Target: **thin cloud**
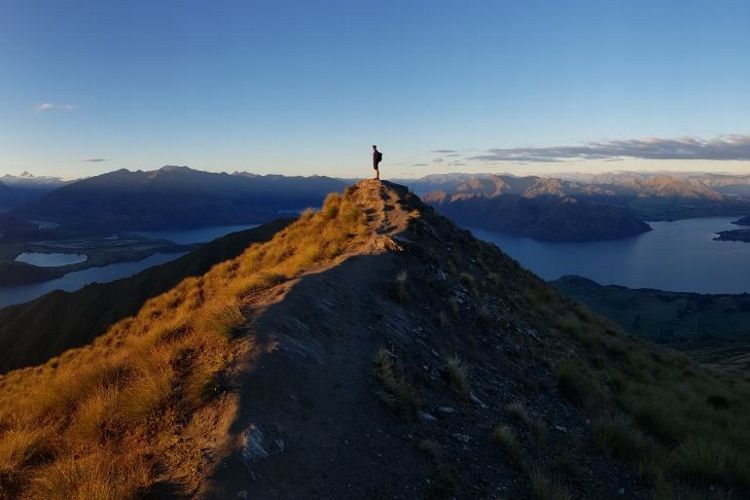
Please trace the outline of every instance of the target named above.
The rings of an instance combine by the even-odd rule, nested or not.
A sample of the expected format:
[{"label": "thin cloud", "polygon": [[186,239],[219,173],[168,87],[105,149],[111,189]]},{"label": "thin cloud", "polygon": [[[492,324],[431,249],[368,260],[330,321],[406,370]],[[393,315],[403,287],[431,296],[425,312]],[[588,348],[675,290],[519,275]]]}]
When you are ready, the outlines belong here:
[{"label": "thin cloud", "polygon": [[82,161],[87,162],[89,162],[93,163],[104,162],[109,161],[105,158],[89,158]]},{"label": "thin cloud", "polygon": [[440,157],[437,157],[432,160],[433,163],[443,163],[444,161],[444,159]]},{"label": "thin cloud", "polygon": [[676,139],[653,138],[591,142],[576,146],[541,147],[490,149],[484,154],[471,157],[470,159],[489,162],[502,161],[531,162],[558,162],[571,159],[596,160],[609,160],[625,158],[633,158],[655,160],[750,160],[750,135],[731,135],[708,139],[692,138],[688,137]]},{"label": "thin cloud", "polygon": [[53,110],[68,111],[72,111],[76,107],[71,104],[59,104],[51,102],[43,102],[34,107],[35,112],[41,112]]},{"label": "thin cloud", "polygon": [[458,153],[458,151],[457,150],[449,149],[436,149],[438,150],[433,150],[430,152],[434,153],[445,154]]},{"label": "thin cloud", "polygon": [[424,166],[428,166],[428,164],[426,163],[414,163],[413,166],[418,167]]}]

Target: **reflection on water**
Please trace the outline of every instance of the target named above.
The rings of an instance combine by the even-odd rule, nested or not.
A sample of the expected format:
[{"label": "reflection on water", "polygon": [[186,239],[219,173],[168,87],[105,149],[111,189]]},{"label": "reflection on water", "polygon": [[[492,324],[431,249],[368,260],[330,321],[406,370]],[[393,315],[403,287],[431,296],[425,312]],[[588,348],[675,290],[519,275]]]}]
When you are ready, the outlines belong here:
[{"label": "reflection on water", "polygon": [[17,256],[14,260],[18,262],[21,262],[41,267],[55,267],[85,262],[88,257],[83,254],[53,253],[27,252],[23,252]]},{"label": "reflection on water", "polygon": [[592,279],[602,284],[613,284],[636,288],[645,288],[706,293],[741,293],[750,291],[750,243],[713,240],[716,232],[737,228],[730,223],[737,217],[709,217],[667,222],[650,222],[653,231],[626,239],[592,242],[545,242],[505,235],[480,229],[469,228],[476,237],[496,244],[504,251],[544,279],[551,280],[567,274],[575,274]]}]

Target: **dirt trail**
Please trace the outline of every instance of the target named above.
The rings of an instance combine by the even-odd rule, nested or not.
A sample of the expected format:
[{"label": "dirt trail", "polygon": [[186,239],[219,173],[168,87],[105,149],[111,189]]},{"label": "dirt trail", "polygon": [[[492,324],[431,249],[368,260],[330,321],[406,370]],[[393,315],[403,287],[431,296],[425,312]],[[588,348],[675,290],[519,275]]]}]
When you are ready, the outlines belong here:
[{"label": "dirt trail", "polygon": [[259,345],[272,346],[242,383],[240,414],[234,428],[241,446],[246,447],[248,427],[259,429],[263,436],[260,444],[268,456],[248,461],[239,448],[219,467],[207,496],[231,498],[247,494],[249,498],[334,498],[369,497],[410,498],[423,487],[428,465],[422,455],[389,426],[381,429],[377,422],[400,425],[378,399],[372,370],[375,352],[383,343],[382,330],[390,328],[405,329],[406,317],[391,317],[386,289],[399,271],[394,256],[382,251],[384,235],[393,235],[405,229],[409,213],[399,205],[399,196],[378,181],[362,181],[352,198],[361,203],[377,236],[373,238],[371,252],[351,257],[335,267],[305,276],[284,293],[282,300],[245,313],[254,316]]}]

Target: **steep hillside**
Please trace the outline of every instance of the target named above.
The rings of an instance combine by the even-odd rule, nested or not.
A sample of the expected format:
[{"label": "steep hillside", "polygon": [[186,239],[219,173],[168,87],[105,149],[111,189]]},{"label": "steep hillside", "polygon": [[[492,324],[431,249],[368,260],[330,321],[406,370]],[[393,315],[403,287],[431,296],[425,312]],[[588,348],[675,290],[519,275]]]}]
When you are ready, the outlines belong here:
[{"label": "steep hillside", "polygon": [[168,229],[264,222],[277,218],[282,210],[304,209],[309,206],[319,206],[327,193],[343,189],[344,185],[340,180],[322,177],[251,176],[247,175],[203,172],[184,167],[167,166],[155,171],[129,171],[124,169],[71,183],[16,209],[14,213],[26,217],[42,218],[62,222],[67,226],[91,230]]},{"label": "steep hillside", "polygon": [[87,347],[72,350],[39,367],[15,371],[0,378],[0,487],[7,496],[38,498],[104,498],[186,496],[213,498],[615,498],[675,497],[694,492],[717,498],[748,494],[748,384],[739,375],[715,374],[682,355],[661,350],[627,336],[525,271],[494,246],[477,241],[426,206],[402,186],[364,180],[341,195],[331,195],[319,213],[307,213],[276,236],[149,301],[134,317],[121,321]]},{"label": "steep hillside", "polygon": [[252,229],[227,235],[203,246],[175,260],[143,271],[133,276],[107,283],[93,283],[75,292],[54,291],[27,303],[7,307],[0,309],[0,373],[26,366],[42,363],[69,349],[88,344],[116,321],[136,313],[145,301],[174,287],[187,277],[204,274],[215,264],[237,256],[250,244],[270,240],[273,234],[290,223],[292,219],[281,219]]}]

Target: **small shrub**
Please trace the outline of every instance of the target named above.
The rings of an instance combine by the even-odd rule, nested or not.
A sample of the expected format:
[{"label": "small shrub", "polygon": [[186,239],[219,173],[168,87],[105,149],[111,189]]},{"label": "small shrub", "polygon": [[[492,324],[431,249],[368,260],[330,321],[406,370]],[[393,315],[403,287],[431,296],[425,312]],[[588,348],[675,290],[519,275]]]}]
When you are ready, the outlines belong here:
[{"label": "small shrub", "polygon": [[490,308],[485,304],[479,308],[477,313],[480,320],[483,324],[488,325],[492,324],[494,317]]},{"label": "small shrub", "polygon": [[438,442],[433,439],[429,438],[425,438],[419,442],[418,447],[421,451],[425,452],[428,456],[434,460],[438,458],[441,452],[441,448]]},{"label": "small shrub", "polygon": [[692,437],[676,448],[671,457],[671,466],[675,475],[692,484],[706,486],[713,484],[723,484],[727,485],[738,484],[750,485],[750,478],[748,474],[750,463],[726,444],[715,439],[700,437]]},{"label": "small shrub", "polygon": [[452,356],[447,359],[446,364],[445,371],[448,383],[455,393],[464,399],[468,399],[469,393],[469,386],[467,372],[465,367],[460,359],[456,356]]},{"label": "small shrub", "polygon": [[415,415],[419,408],[419,402],[416,390],[407,382],[400,367],[394,362],[395,356],[385,348],[382,348],[377,351],[374,362],[375,366],[375,376],[380,381],[383,386],[383,390],[377,393],[384,402],[396,410],[396,412],[404,416]]},{"label": "small shrub", "polygon": [[76,415],[71,426],[71,432],[78,439],[88,439],[97,440],[100,438],[107,421],[113,414],[118,407],[118,401],[119,391],[114,387],[100,386],[86,399],[80,404]]},{"label": "small shrub", "polygon": [[569,362],[565,362],[558,371],[558,389],[562,397],[576,404],[583,406],[590,405],[598,396],[599,391],[596,383],[593,379],[584,369]]},{"label": "small shrub", "polygon": [[522,403],[518,402],[513,402],[506,405],[505,409],[511,417],[517,419],[523,423],[528,426],[531,424],[532,419],[528,412],[526,408]]},{"label": "small shrub", "polygon": [[43,469],[34,479],[31,486],[31,498],[78,499],[98,499],[131,498],[137,496],[135,492],[149,483],[149,473],[146,464],[134,457],[113,454],[105,450],[97,449],[91,453],[80,458],[66,457]]},{"label": "small shrub", "polygon": [[47,453],[48,449],[50,436],[42,429],[17,429],[6,432],[0,439],[0,482],[3,476],[11,474],[19,468],[32,462],[39,457]]},{"label": "small shrub", "polygon": [[332,193],[327,195],[324,201],[323,207],[321,211],[322,215],[325,220],[329,221],[336,218],[339,214],[339,210],[342,198],[338,193]]},{"label": "small shrub", "polygon": [[640,430],[634,427],[626,417],[600,417],[592,422],[591,427],[592,437],[596,446],[601,450],[625,461],[636,462],[648,455],[652,448],[652,444]]},{"label": "small shrub", "polygon": [[572,496],[565,485],[558,478],[549,478],[539,467],[532,467],[529,473],[529,477],[534,497],[539,500],[572,500]]},{"label": "small shrub", "polygon": [[460,305],[455,297],[451,297],[449,300],[449,305],[451,312],[454,316],[458,315],[460,311]]},{"label": "small shrub", "polygon": [[440,311],[438,315],[438,322],[441,327],[444,328],[448,327],[450,324],[450,320],[447,313],[444,311]]},{"label": "small shrub", "polygon": [[523,404],[519,402],[513,402],[508,404],[505,408],[509,415],[522,423],[532,434],[537,441],[541,441],[544,440],[546,433],[546,425],[540,420],[533,418]]},{"label": "small shrub", "polygon": [[644,430],[666,444],[678,442],[685,433],[683,422],[684,417],[680,412],[679,407],[674,401],[659,397],[650,396],[640,399],[631,406],[634,406],[633,416],[637,424]]},{"label": "small shrub", "polygon": [[712,394],[706,397],[706,402],[716,409],[725,409],[730,407],[730,399],[724,395],[716,394]]},{"label": "small shrub", "polygon": [[468,289],[473,291],[476,286],[476,278],[472,274],[465,272],[461,272],[459,275],[459,279],[462,284]]},{"label": "small shrub", "polygon": [[492,435],[492,440],[503,448],[504,452],[512,458],[516,458],[519,453],[519,447],[513,430],[507,424],[499,424],[494,429]]},{"label": "small shrub", "polygon": [[408,275],[405,270],[398,273],[392,284],[391,291],[392,298],[398,302],[402,304],[408,302],[408,294],[407,285]]},{"label": "small shrub", "polygon": [[441,466],[429,480],[426,497],[431,499],[454,498],[459,488],[459,482],[456,473],[452,470]]},{"label": "small shrub", "polygon": [[229,303],[221,305],[216,305],[210,308],[207,308],[198,323],[201,332],[213,334],[226,338],[232,337],[236,331],[246,320],[236,304]]}]

